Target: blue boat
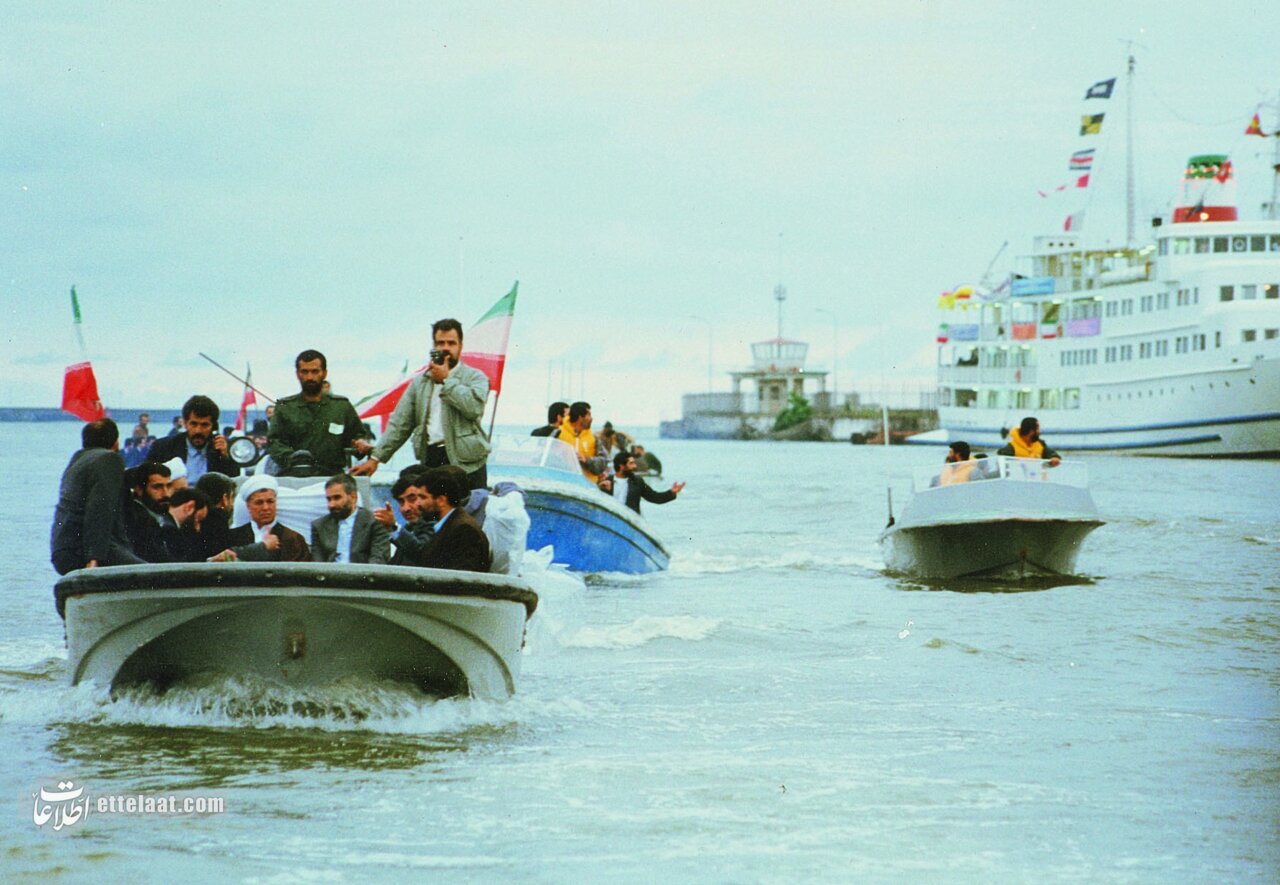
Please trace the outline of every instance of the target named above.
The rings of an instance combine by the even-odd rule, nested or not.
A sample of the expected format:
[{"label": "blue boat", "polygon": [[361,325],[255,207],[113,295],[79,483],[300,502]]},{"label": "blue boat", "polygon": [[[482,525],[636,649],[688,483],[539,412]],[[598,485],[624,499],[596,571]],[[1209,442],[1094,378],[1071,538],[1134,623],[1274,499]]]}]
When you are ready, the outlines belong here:
[{"label": "blue boat", "polygon": [[498,437],[488,463],[490,484],[511,480],[526,492],[526,508],[531,521],[527,547],[534,551],[550,545],[554,550],[553,561],[578,572],[643,574],[667,569],[670,555],[661,541],[654,535],[642,517],[595,487],[582,473],[572,448],[556,438]]}]

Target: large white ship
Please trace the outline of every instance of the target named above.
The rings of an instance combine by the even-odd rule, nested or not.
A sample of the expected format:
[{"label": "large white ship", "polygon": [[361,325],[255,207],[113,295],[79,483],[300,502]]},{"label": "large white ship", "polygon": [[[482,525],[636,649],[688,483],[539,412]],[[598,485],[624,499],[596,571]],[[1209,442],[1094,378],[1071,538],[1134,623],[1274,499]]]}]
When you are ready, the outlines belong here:
[{"label": "large white ship", "polygon": [[[1149,243],[1117,249],[1090,248],[1072,231],[1036,238],[1028,263],[992,293],[965,286],[939,299],[945,317],[938,336],[939,430],[910,440],[930,444],[961,439],[984,448],[1004,445],[1003,432],[1028,414],[1039,417],[1048,444],[1059,450],[1183,456],[1238,457],[1280,456],[1280,220],[1275,220],[1274,192],[1268,220],[1241,221],[1235,207],[1232,163],[1223,155],[1192,156],[1184,175],[1181,205],[1167,218],[1152,218]],[[1276,139],[1275,173],[1280,176],[1280,136]]]}]

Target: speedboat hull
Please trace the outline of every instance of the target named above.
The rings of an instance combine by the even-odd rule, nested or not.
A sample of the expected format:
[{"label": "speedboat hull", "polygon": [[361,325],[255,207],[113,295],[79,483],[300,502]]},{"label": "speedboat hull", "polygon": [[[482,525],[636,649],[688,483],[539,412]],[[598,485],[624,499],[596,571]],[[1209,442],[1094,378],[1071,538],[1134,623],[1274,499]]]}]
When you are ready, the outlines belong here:
[{"label": "speedboat hull", "polygon": [[71,683],[90,681],[114,689],[145,684],[164,689],[174,685],[248,675],[293,688],[320,686],[351,677],[408,683],[433,696],[509,697],[516,689],[526,621],[537,605],[537,595],[523,582],[506,576],[392,566],[228,563],[113,567],[73,572],[59,581],[54,591],[65,610]]},{"label": "speedboat hull", "polygon": [[1082,542],[1087,535],[1101,525],[1101,521],[1071,520],[1009,520],[905,528],[887,531],[882,541],[886,565],[892,570],[932,578],[949,578],[990,574],[1023,577],[1033,575],[1073,573]]},{"label": "speedboat hull", "polygon": [[925,468],[915,477],[915,493],[902,513],[879,537],[887,568],[925,578],[950,578],[990,574],[1018,577],[1072,574],[1083,539],[1103,523],[1087,486],[1087,472],[1083,465],[1067,462],[1053,468],[1041,461],[1000,457],[981,462],[973,461],[944,467],[940,472]]},{"label": "speedboat hull", "polygon": [[650,533],[637,516],[593,488],[582,494],[576,489],[557,489],[551,484],[528,483],[524,486],[527,496],[526,505],[530,518],[528,545],[531,550],[551,545],[555,552],[554,561],[567,565],[571,570],[587,573],[615,572],[631,574],[641,574],[664,570],[669,566],[669,555],[660,541]]}]

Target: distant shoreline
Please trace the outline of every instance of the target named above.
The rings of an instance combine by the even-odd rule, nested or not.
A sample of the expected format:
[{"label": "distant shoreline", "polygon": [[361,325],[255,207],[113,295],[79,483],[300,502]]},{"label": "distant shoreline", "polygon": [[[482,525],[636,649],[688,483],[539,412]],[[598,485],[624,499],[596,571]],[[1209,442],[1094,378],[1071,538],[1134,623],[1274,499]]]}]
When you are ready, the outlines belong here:
[{"label": "distant shoreline", "polygon": [[[70,422],[83,423],[80,419],[58,408],[44,407],[13,407],[0,407],[0,422]],[[109,410],[109,415],[119,424],[127,423],[131,426],[137,422],[139,414],[147,413],[152,416],[153,422],[163,422],[166,432],[174,416],[180,415],[181,407],[169,407],[167,408],[126,408]]]}]

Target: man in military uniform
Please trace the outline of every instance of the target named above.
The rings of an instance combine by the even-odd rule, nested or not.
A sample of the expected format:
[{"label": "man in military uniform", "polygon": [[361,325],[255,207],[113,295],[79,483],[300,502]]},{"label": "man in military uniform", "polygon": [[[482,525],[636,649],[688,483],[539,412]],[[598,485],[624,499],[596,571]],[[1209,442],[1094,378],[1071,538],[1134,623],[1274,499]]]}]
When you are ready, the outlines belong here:
[{"label": "man in military uniform", "polygon": [[324,392],[323,387],[327,374],[327,359],[317,350],[307,350],[296,356],[295,365],[301,393],[278,400],[270,422],[267,452],[283,476],[289,474],[292,455],[297,449],[310,451],[314,465],[314,475],[332,476],[345,470],[347,466],[346,448],[354,448],[361,458],[373,448],[363,437],[364,427],[348,398]]}]

